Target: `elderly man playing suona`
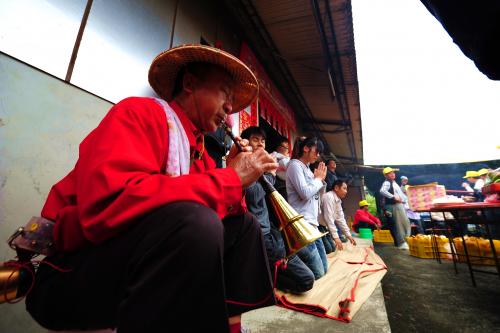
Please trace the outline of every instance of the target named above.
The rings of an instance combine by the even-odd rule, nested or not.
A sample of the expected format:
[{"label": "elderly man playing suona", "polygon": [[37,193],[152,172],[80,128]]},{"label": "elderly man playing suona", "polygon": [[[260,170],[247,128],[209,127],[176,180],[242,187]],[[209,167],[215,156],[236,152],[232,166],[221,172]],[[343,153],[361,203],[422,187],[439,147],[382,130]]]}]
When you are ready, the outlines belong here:
[{"label": "elderly man playing suona", "polygon": [[345,181],[341,180],[336,180],[333,184],[332,190],[326,192],[321,198],[322,218],[320,219],[320,223],[327,226],[331,236],[335,244],[336,250],[343,250],[343,245],[337,231],[337,226],[340,228],[352,245],[357,245],[354,239],[351,235],[344,214],[342,206],[342,200],[346,197],[348,189]]},{"label": "elderly man playing suona", "polygon": [[37,271],[35,286],[27,298],[27,309],[38,323],[51,330],[88,330],[116,328],[118,332],[161,332],[172,329],[178,332],[240,332],[240,314],[249,310],[274,304],[272,285],[259,223],[251,214],[245,212],[243,190],[263,174],[278,167],[273,158],[263,150],[251,153],[246,141],[239,142],[246,148],[240,154],[235,148],[229,152],[226,169],[215,169],[215,163],[204,150],[204,133],[215,131],[228,114],[239,111],[253,101],[258,93],[258,83],[252,72],[237,58],[218,49],[197,45],[177,47],[163,52],[154,59],[149,72],[149,82],[160,98],[128,98],[113,106],[102,121],[81,143],[78,160],[74,169],[53,187],[42,210],[42,216],[55,222],[54,237],[58,252],[46,258]]},{"label": "elderly man playing suona", "polygon": [[375,228],[380,231],[381,226],[381,222],[378,218],[371,214],[368,210],[369,205],[366,200],[361,200],[359,203],[359,208],[356,212],[354,217],[354,221],[352,226],[355,231],[359,233],[359,228],[368,228],[373,231]]}]

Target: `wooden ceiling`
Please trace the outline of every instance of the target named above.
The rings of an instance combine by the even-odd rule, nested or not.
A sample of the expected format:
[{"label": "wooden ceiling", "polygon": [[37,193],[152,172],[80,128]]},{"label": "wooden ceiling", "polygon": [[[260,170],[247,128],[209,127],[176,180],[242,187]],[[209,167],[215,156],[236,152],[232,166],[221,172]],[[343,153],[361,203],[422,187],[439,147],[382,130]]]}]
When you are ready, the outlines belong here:
[{"label": "wooden ceiling", "polygon": [[362,139],[359,98],[351,7],[350,0],[313,0],[309,1],[299,0],[241,0],[236,6],[235,2],[227,1],[233,9],[247,36],[266,69],[294,110],[303,134],[311,134],[318,135],[326,141],[329,151],[341,160],[363,163]]}]

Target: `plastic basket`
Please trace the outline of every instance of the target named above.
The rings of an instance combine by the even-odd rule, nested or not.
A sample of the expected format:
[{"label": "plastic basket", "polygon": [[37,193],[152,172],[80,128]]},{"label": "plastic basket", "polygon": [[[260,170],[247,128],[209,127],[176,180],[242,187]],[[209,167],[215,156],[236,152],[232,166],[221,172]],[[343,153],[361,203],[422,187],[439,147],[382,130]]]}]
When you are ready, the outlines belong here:
[{"label": "plastic basket", "polygon": [[436,254],[433,249],[433,236],[437,244],[439,255],[441,259],[451,259],[450,249],[449,242],[445,236],[418,235],[416,236],[407,237],[406,239],[410,249],[410,255],[420,258],[427,259],[431,259],[436,258]]},{"label": "plastic basket", "polygon": [[369,228],[359,228],[359,237],[365,239],[372,239],[373,237],[372,230]]},{"label": "plastic basket", "polygon": [[[473,237],[469,237],[465,236],[465,241],[467,245],[467,250],[469,255],[470,263],[478,265],[495,265],[495,261],[493,257],[493,254],[490,243],[488,239]],[[456,250],[460,262],[466,262],[465,254],[461,237],[455,237],[454,240]],[[497,256],[500,256],[500,240],[493,240]],[[486,258],[478,258],[472,256],[477,256],[488,257]]]},{"label": "plastic basket", "polygon": [[390,230],[374,230],[373,233],[373,241],[379,243],[394,243],[394,240],[390,232]]},{"label": "plastic basket", "polygon": [[[479,245],[479,238],[473,237],[464,236],[465,241],[470,262],[473,264],[477,264],[479,265],[483,263],[483,260],[474,256],[482,256]],[[454,243],[459,262],[467,262],[464,249],[464,245],[461,237],[457,237],[453,239]]]}]

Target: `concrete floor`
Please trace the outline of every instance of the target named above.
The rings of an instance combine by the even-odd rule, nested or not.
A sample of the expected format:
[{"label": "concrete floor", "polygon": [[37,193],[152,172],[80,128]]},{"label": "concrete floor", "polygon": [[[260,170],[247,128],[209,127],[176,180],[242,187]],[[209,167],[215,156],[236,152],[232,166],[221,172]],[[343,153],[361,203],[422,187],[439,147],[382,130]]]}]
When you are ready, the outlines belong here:
[{"label": "concrete floor", "polygon": [[[249,329],[251,333],[275,333],[288,332],[292,333],[297,332],[325,333],[338,332],[349,332],[380,333],[391,332],[380,283],[373,293],[356,314],[351,323],[345,323],[330,319],[315,316],[276,306],[268,307],[252,311],[244,314],[242,320],[244,326]],[[357,239],[358,246],[371,246],[371,241]]]},{"label": "concrete floor", "polygon": [[[394,246],[375,244],[375,251],[383,258],[389,269],[382,282],[383,289],[387,311],[392,332],[468,332],[488,333],[495,332],[500,332],[500,277],[493,275],[476,273],[477,288],[473,287],[466,264],[458,264],[459,275],[455,274],[452,261],[445,261],[441,264],[432,259],[422,259],[409,256],[408,251],[397,250]],[[481,269],[495,270],[492,267],[481,266]]]}]

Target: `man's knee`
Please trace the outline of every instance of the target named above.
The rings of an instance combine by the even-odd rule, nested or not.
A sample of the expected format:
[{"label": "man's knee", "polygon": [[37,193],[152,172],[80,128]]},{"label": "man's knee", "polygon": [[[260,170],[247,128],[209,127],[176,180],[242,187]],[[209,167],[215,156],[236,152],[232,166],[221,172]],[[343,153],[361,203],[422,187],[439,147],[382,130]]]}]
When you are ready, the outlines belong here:
[{"label": "man's knee", "polygon": [[180,239],[184,244],[188,244],[192,247],[196,247],[200,244],[204,246],[212,244],[222,244],[223,240],[223,235],[224,229],[220,219],[214,210],[201,204],[194,202],[181,201],[166,205],[159,209],[154,215],[153,220],[156,222],[153,231],[159,233],[164,232]]}]

